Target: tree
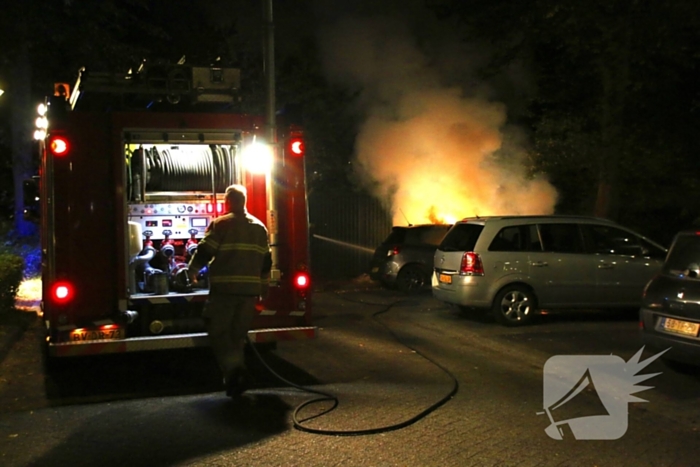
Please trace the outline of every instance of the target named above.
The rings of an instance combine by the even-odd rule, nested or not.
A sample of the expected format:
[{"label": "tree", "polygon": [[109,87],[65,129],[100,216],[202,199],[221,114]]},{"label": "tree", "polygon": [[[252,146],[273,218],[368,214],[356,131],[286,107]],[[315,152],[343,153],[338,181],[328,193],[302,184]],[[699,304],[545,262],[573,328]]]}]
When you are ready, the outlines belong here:
[{"label": "tree", "polygon": [[[604,1],[600,0],[536,0],[515,3],[504,0],[428,0],[447,19],[457,18],[465,40],[485,42],[492,52],[491,66],[483,70],[483,77],[494,76],[516,60],[524,61],[536,84],[536,92],[530,95],[530,114],[522,121],[529,126],[534,144],[533,158],[537,166],[548,171],[561,193],[564,210],[586,212],[621,220],[632,219],[648,212],[650,207],[678,212],[697,212],[697,187],[678,166],[699,166],[693,153],[697,145],[698,93],[695,83],[700,58],[693,48],[699,37],[699,5],[695,2],[677,2],[629,0]],[[680,196],[680,188],[693,191],[693,196]],[[650,189],[664,183],[664,191]]]},{"label": "tree", "polygon": [[29,57],[29,46],[27,42],[29,17],[20,15],[15,10],[18,5],[11,5],[3,18],[14,18],[11,23],[2,25],[3,36],[3,43],[15,45],[6,50],[2,62],[11,70],[7,78],[8,86],[6,92],[10,105],[10,139],[12,156],[14,205],[13,213],[15,229],[20,236],[28,236],[37,231],[32,223],[25,221],[23,215],[24,205],[22,193],[24,180],[31,177],[31,123],[29,109],[31,100],[30,96],[31,68]]},{"label": "tree", "polygon": [[152,36],[157,29],[149,28],[137,18],[136,12],[145,10],[145,1],[133,0],[112,0],[97,2],[70,0],[59,2],[47,0],[38,0],[34,2],[14,2],[5,6],[0,27],[0,38],[5,46],[0,54],[0,62],[9,70],[7,96],[10,102],[10,106],[14,207],[13,212],[15,231],[20,236],[32,235],[36,230],[34,224],[24,220],[23,182],[34,173],[34,147],[32,143],[34,108],[33,102],[39,102],[50,88],[51,80],[66,81],[74,78],[78,68],[75,64],[89,60],[116,63],[134,62],[143,54],[144,48],[129,40],[129,33],[139,32],[139,25]]}]

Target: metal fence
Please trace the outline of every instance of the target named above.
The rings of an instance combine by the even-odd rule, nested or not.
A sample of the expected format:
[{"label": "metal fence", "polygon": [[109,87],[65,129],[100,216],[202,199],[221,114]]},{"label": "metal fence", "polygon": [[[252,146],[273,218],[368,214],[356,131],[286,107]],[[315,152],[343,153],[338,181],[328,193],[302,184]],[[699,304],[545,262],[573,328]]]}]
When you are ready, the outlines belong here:
[{"label": "metal fence", "polygon": [[369,264],[374,250],[390,232],[392,225],[391,216],[378,200],[364,193],[347,192],[330,194],[316,192],[309,196],[310,239],[311,253],[311,269],[316,280],[332,280],[353,279],[369,271]]}]

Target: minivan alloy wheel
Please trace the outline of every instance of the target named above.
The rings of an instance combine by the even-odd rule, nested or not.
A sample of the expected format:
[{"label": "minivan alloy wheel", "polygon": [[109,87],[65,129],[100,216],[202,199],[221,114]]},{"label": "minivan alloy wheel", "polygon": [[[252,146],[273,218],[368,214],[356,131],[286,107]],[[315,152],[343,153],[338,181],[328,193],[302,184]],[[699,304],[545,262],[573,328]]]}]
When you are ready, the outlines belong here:
[{"label": "minivan alloy wheel", "polygon": [[522,325],[529,321],[534,312],[535,306],[535,298],[533,293],[525,287],[515,286],[505,288],[499,293],[494,302],[493,310],[494,316],[500,323],[510,326],[515,326]]}]

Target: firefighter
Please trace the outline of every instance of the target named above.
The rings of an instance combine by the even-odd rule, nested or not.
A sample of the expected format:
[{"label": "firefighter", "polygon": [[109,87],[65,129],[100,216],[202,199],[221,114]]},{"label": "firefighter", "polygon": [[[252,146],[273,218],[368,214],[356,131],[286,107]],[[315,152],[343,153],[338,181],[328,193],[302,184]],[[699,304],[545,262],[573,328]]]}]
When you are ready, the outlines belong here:
[{"label": "firefighter", "polygon": [[210,224],[189,263],[188,274],[191,281],[195,284],[199,270],[208,264],[210,289],[208,300],[203,313],[212,349],[223,374],[227,396],[234,397],[240,395],[250,383],[250,377],[245,367],[243,351],[246,337],[255,313],[255,305],[259,297],[267,293],[271,263],[271,256],[267,230],[262,222],[246,211],[246,188],[240,185],[232,185],[227,188],[225,193],[227,214],[219,217]]}]

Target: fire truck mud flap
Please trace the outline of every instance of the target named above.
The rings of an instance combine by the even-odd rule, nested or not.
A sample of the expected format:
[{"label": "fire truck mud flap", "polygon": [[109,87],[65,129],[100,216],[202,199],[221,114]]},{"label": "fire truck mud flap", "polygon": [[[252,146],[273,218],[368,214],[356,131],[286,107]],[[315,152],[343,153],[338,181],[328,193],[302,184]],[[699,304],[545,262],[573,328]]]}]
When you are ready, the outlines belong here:
[{"label": "fire truck mud flap", "polygon": [[[50,357],[72,357],[103,354],[175,349],[183,348],[204,347],[209,345],[209,340],[206,333],[193,333],[195,334],[154,336],[129,338],[120,340],[105,340],[85,342],[74,342],[50,344],[48,349]],[[264,343],[308,339],[316,338],[318,330],[316,326],[277,328],[251,330],[248,334],[251,343]]]}]

